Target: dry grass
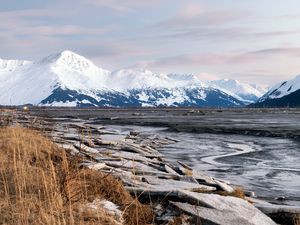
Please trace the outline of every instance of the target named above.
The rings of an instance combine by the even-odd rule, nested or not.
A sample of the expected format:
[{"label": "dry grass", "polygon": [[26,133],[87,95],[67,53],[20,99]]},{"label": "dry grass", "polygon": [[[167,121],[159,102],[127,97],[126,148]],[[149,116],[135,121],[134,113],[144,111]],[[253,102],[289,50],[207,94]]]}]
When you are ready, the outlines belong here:
[{"label": "dry grass", "polygon": [[[183,215],[180,215],[170,220],[167,225],[175,225],[190,224],[195,224],[191,221],[191,217],[190,217],[186,215],[182,214]],[[197,224],[199,224],[198,222]]]},{"label": "dry grass", "polygon": [[243,188],[239,187],[235,188],[234,192],[230,194],[231,196],[243,199],[245,199],[245,192]]},{"label": "dry grass", "polygon": [[193,170],[187,169],[185,169],[185,172],[186,176],[193,176]]},{"label": "dry grass", "polygon": [[239,187],[235,188],[234,192],[230,193],[223,191],[219,191],[215,193],[223,196],[230,196],[239,198],[244,199],[245,199],[245,192],[243,188]]},{"label": "dry grass", "polygon": [[300,214],[296,215],[293,219],[294,221],[294,225],[300,225]]},{"label": "dry grass", "polygon": [[153,215],[152,210],[149,206],[142,205],[138,200],[133,198],[124,188],[122,184],[112,176],[105,175],[89,169],[79,169],[79,157],[69,157],[65,151],[59,148],[46,138],[37,132],[28,129],[20,128],[4,128],[0,130],[0,224],[34,224],[63,224],[82,224],[86,225],[99,224],[117,224],[112,216],[108,215],[106,211],[100,208],[93,210],[87,209],[86,204],[96,199],[106,199],[111,201],[120,206],[123,211],[123,217],[126,224],[148,224],[152,222]]},{"label": "dry grass", "polygon": [[173,219],[174,220],[169,221],[168,225],[179,225],[183,224],[183,220],[182,216],[179,216]]}]

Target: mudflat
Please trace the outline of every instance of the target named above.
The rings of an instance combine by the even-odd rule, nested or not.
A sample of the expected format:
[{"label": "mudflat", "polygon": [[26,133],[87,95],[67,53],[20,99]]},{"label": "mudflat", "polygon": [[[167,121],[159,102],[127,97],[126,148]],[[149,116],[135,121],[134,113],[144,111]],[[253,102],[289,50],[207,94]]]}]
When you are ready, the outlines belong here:
[{"label": "mudflat", "polygon": [[211,109],[189,108],[123,108],[119,109],[103,108],[80,109],[76,108],[33,108],[30,112],[31,115],[41,116],[49,118],[73,118],[88,119],[93,123],[125,125],[158,126],[167,127],[173,131],[193,132],[202,133],[229,134],[238,134],[271,137],[282,137],[287,138],[300,139],[300,108],[256,109],[258,108],[228,109]]}]

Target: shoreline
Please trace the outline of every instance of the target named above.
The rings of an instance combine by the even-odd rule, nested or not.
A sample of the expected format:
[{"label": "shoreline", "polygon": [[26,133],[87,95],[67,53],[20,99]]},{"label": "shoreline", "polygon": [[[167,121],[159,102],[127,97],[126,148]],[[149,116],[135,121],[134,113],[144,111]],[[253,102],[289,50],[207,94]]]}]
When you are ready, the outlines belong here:
[{"label": "shoreline", "polygon": [[91,119],[94,123],[114,125],[134,125],[160,127],[168,127],[170,131],[181,132],[201,133],[224,134],[236,134],[256,136],[290,138],[300,140],[300,108],[278,108],[274,109],[256,108],[240,108],[218,109],[194,108],[97,108],[93,109],[67,108],[39,108],[34,107],[30,110],[29,115],[50,118]]},{"label": "shoreline", "polygon": [[[22,113],[17,118],[19,123],[26,126],[30,126],[37,129],[41,128],[52,137],[53,141],[62,147],[71,150],[71,152],[84,155],[90,161],[83,165],[116,176],[123,181],[127,189],[134,195],[138,195],[144,198],[151,196],[150,198],[167,199],[172,207],[194,217],[199,215],[191,211],[194,201],[202,201],[202,206],[209,205],[205,210],[212,207],[217,209],[217,205],[210,205],[211,198],[217,198],[212,201],[226,200],[231,201],[232,200],[217,194],[219,191],[226,192],[228,196],[235,188],[223,181],[211,177],[199,171],[196,171],[183,163],[178,163],[178,165],[173,165],[166,162],[163,155],[157,150],[161,147],[176,142],[176,140],[153,137],[147,137],[134,131],[125,137],[120,136],[114,140],[102,138],[106,135],[121,135],[110,130],[106,130],[105,125],[92,124],[88,120],[67,118],[48,121],[43,118],[32,117],[27,114]],[[246,200],[254,202],[262,209],[270,215],[275,214],[284,214],[283,211],[294,214],[299,209],[273,205],[255,198],[246,196]],[[209,213],[200,216],[203,219],[211,220]],[[244,200],[238,204],[248,204]],[[232,214],[238,217],[237,210]],[[233,201],[239,201],[235,197]],[[166,214],[166,211],[158,213]],[[172,201],[177,199],[177,203]],[[231,202],[226,207],[230,207]],[[184,205],[180,204],[183,200]],[[251,207],[251,204],[246,206]]]}]

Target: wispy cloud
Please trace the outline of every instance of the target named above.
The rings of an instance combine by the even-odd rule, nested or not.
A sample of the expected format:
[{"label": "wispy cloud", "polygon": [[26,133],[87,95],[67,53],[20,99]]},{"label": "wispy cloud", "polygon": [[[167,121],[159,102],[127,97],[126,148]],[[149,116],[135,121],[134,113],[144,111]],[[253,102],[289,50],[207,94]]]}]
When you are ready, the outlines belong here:
[{"label": "wispy cloud", "polygon": [[253,15],[252,11],[242,10],[237,11],[235,10],[209,10],[204,7],[200,4],[190,3],[181,8],[172,16],[154,25],[156,27],[160,27],[165,29],[180,30],[183,28],[200,27],[219,26],[230,23],[235,22]]},{"label": "wispy cloud", "polygon": [[59,21],[67,21],[63,23],[67,23],[75,14],[71,11],[64,12],[60,9],[55,9],[31,9],[0,12],[0,37],[1,46],[0,47],[1,52],[11,53],[5,57],[13,57],[14,54],[17,54],[16,58],[25,57],[24,55],[31,59],[38,53],[44,53],[47,51],[52,52],[59,49],[69,48],[68,41],[69,43],[68,37],[74,40],[75,36],[79,36],[78,41],[80,42],[87,37],[99,38],[105,33],[109,32],[110,28],[86,26],[73,24],[54,23],[48,22],[55,19]]},{"label": "wispy cloud", "polygon": [[256,50],[256,51],[247,52],[235,55],[228,59],[227,63],[242,63],[244,64],[257,62],[258,64],[264,61],[269,61],[279,57],[281,58],[300,57],[300,47],[296,47],[292,48],[292,47],[287,48],[281,47],[283,48],[272,48]]},{"label": "wispy cloud", "polygon": [[[173,66],[177,67],[200,66],[212,66],[234,64],[251,64],[255,63],[260,64],[263,60],[267,60],[271,59],[275,57],[283,57],[288,55],[298,57],[300,57],[300,48],[272,48],[270,49],[263,49],[255,51],[242,53],[232,52],[226,54],[214,53],[192,54],[186,54],[174,56],[165,57],[152,61],[144,62],[144,66],[150,67],[169,67]],[[256,70],[261,72],[266,70]]]},{"label": "wispy cloud", "polygon": [[63,15],[57,11],[56,10],[44,9],[28,9],[26,10],[18,10],[12,11],[0,12],[0,21],[2,21],[0,24],[0,29],[11,30],[15,30],[23,28],[28,28],[26,27],[34,28],[42,25],[40,25],[45,18],[61,18],[66,17],[69,15],[67,13]]},{"label": "wispy cloud", "polygon": [[166,57],[159,59],[154,61],[149,64],[149,67],[167,67],[174,66],[174,65],[178,67],[183,66],[193,66],[198,65],[196,66],[207,65],[216,65],[224,63],[229,59],[229,57],[225,55],[211,54],[201,54],[197,55],[193,54],[187,54],[185,55],[181,55]]},{"label": "wispy cloud", "polygon": [[283,48],[272,48],[264,49],[256,51],[253,51],[246,54],[255,55],[265,55],[286,54],[298,56],[300,56],[300,47],[296,47],[292,48],[292,47],[287,48],[281,47]]},{"label": "wispy cloud", "polygon": [[114,11],[121,13],[128,13],[136,11],[137,9],[150,8],[155,8],[168,1],[166,0],[154,0],[150,1],[132,0],[123,1],[115,0],[83,0],[87,3],[98,7],[107,8]]}]

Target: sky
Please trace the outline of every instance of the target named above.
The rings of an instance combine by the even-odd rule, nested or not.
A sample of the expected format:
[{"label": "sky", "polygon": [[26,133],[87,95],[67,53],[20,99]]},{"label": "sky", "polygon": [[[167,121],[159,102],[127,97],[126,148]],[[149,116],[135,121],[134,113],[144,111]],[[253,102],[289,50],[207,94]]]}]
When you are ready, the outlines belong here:
[{"label": "sky", "polygon": [[149,69],[158,73],[192,73],[198,75],[204,80],[227,78],[237,79],[243,82],[271,85],[280,81],[290,79],[300,73],[300,0],[294,0],[150,0],[11,0],[0,0],[0,58],[36,60],[51,54],[65,50],[70,50],[84,56],[103,68],[113,70],[124,68],[136,68]]}]

